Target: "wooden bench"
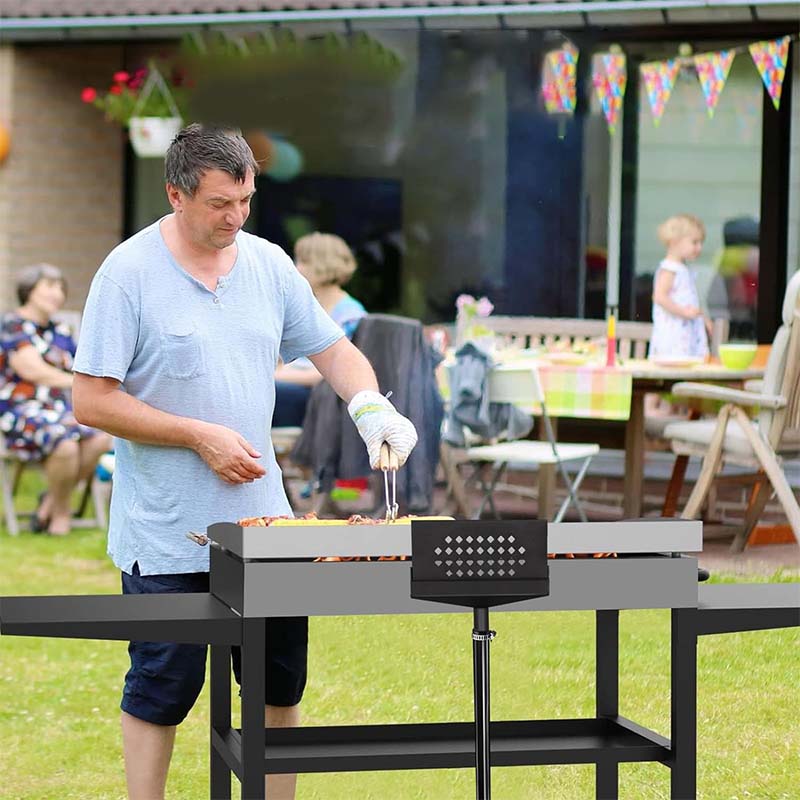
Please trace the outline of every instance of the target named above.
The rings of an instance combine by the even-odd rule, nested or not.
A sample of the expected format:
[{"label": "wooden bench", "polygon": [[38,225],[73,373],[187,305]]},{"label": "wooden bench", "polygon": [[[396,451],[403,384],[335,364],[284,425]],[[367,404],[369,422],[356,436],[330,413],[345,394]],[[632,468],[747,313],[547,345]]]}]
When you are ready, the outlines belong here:
[{"label": "wooden bench", "polygon": [[[605,340],[607,325],[605,320],[589,319],[555,318],[523,316],[492,316],[480,321],[497,335],[505,339],[507,343],[526,348],[541,346],[549,347],[559,342],[572,344],[587,342],[600,339]],[[652,323],[629,321],[618,321],[616,327],[618,355],[622,358],[645,358],[652,332]]]}]

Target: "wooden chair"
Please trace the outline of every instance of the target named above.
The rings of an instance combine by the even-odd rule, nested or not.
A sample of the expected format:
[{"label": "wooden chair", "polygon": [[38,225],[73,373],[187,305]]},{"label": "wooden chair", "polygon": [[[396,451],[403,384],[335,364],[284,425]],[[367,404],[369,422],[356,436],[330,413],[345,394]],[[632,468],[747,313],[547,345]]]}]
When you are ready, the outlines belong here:
[{"label": "wooden chair", "polygon": [[294,466],[291,461],[291,453],[302,432],[302,427],[298,426],[271,427],[270,434],[277,463],[281,469],[283,486],[290,504],[294,505],[293,497],[287,476],[287,470],[292,470]]},{"label": "wooden chair", "polygon": [[[681,516],[687,520],[697,517],[719,470],[725,462],[755,468],[743,529],[735,537],[731,548],[735,553],[742,550],[774,490],[783,508],[796,538],[800,541],[800,506],[781,468],[780,459],[800,454],[800,271],[789,280],[783,306],[782,325],[775,335],[760,390],[736,390],[704,384],[676,383],[672,391],[679,396],[716,399],[725,403],[715,420],[701,420],[670,424],[663,433],[679,456],[704,455],[700,474]],[[759,409],[755,420],[748,413],[750,409]],[[676,493],[675,486],[668,490]]]},{"label": "wooden chair", "polygon": [[[570,504],[574,505],[583,522],[588,520],[578,498],[578,490],[592,459],[600,450],[598,444],[558,444],[547,411],[543,390],[535,367],[505,365],[494,368],[490,373],[488,383],[489,400],[493,403],[510,403],[541,416],[547,441],[518,440],[468,447],[459,452],[453,447],[446,452],[444,464],[451,491],[467,516],[479,519],[487,503],[497,518],[498,516],[492,497],[509,464],[518,464],[541,469],[558,469],[567,490],[567,496],[556,513],[554,521],[561,521]],[[468,511],[467,488],[477,480],[484,494],[477,511],[470,515]],[[459,464],[471,464],[475,468],[466,480],[462,479],[458,468]],[[570,476],[566,464],[579,461],[578,469]],[[541,507],[543,498],[539,497]]]},{"label": "wooden chair", "polygon": [[[15,536],[19,534],[19,519],[31,516],[32,511],[20,512],[16,506],[16,497],[22,476],[26,469],[42,469],[42,462],[20,460],[13,452],[7,450],[4,437],[0,434],[0,491],[3,503],[3,516],[8,534]],[[93,477],[79,486],[80,499],[74,513],[73,527],[81,527],[106,529],[108,522],[107,510],[110,491],[110,482],[102,482]],[[94,516],[86,516],[90,499],[94,509]]]},{"label": "wooden chair", "polygon": [[[531,348],[541,345],[548,347],[560,342],[572,344],[592,341],[606,336],[606,324],[605,320],[514,316],[490,316],[480,322],[508,343],[524,348]],[[632,321],[619,321],[616,326],[618,355],[624,359],[631,358],[642,359],[646,357],[652,330],[652,324]]]}]

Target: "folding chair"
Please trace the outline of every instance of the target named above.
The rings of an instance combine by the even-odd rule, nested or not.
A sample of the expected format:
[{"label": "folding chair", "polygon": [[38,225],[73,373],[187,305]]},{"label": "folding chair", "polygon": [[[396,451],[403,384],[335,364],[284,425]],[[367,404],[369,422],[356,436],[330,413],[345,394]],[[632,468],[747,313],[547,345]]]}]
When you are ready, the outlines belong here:
[{"label": "folding chair", "polygon": [[[491,370],[488,383],[489,398],[492,403],[510,403],[541,417],[547,441],[518,440],[466,448],[463,454],[464,461],[476,464],[475,470],[465,481],[466,488],[477,480],[483,493],[480,505],[473,517],[479,519],[487,503],[497,519],[498,515],[494,504],[493,495],[509,464],[523,464],[527,466],[556,466],[563,480],[568,493],[554,517],[555,522],[561,521],[570,505],[574,506],[582,521],[588,520],[578,498],[578,490],[592,459],[601,450],[598,444],[558,444],[547,409],[543,390],[537,369],[531,365],[499,365]],[[574,474],[570,475],[565,465],[571,462],[580,462]]]}]

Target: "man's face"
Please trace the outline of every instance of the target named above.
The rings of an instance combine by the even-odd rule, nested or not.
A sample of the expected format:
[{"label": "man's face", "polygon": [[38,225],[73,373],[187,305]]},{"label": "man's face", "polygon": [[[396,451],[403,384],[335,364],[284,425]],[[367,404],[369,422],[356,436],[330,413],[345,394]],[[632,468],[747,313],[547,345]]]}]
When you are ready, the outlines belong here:
[{"label": "man's face", "polygon": [[237,234],[250,214],[250,202],[255,190],[254,174],[248,170],[244,182],[240,183],[230,174],[221,170],[211,170],[204,173],[194,196],[190,197],[174,186],[167,185],[169,200],[193,243],[205,248],[220,250],[232,245]]}]

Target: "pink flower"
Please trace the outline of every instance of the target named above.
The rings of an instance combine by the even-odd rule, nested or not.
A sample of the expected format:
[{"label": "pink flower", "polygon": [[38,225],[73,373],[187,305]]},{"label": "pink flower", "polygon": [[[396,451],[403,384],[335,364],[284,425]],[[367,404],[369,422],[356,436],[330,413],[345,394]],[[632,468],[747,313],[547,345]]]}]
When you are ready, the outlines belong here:
[{"label": "pink flower", "polygon": [[90,87],[85,87],[81,93],[81,98],[82,102],[89,104],[94,102],[97,97],[97,92],[94,88]]},{"label": "pink flower", "polygon": [[476,301],[474,297],[467,294],[463,294],[458,296],[456,300],[456,307],[458,311],[462,311],[466,306],[474,304]]},{"label": "pink flower", "polygon": [[120,85],[116,84],[109,88],[109,92],[110,94],[119,95],[122,93],[122,88]]},{"label": "pink flower", "polygon": [[477,302],[477,315],[481,317],[488,317],[492,312],[494,308],[493,304],[485,296],[480,298]]},{"label": "pink flower", "polygon": [[114,82],[119,83],[123,83],[127,82],[130,78],[129,72],[124,71],[118,71],[113,74],[113,78]]}]

